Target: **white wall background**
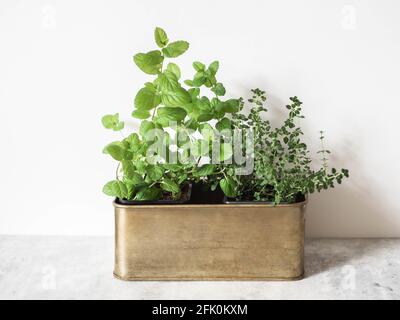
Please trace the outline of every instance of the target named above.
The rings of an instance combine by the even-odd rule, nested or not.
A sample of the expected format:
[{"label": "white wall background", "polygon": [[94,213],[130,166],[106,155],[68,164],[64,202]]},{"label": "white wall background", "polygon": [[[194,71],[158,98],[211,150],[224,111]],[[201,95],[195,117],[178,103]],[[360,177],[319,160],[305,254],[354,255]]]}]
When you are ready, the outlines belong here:
[{"label": "white wall background", "polygon": [[395,0],[313,0],[181,1],[41,0],[1,0],[0,5],[0,234],[113,234],[113,215],[111,199],[101,194],[102,185],[114,176],[115,162],[101,153],[103,145],[120,136],[102,129],[100,119],[103,114],[118,112],[129,120],[135,94],[147,77],[138,70],[131,60],[134,53],[153,49],[153,28],[158,25],[166,29],[171,39],[184,39],[191,43],[190,50],[177,61],[182,67],[186,76],[192,75],[191,62],[197,60],[208,62],[219,58],[221,65],[219,77],[232,95],[246,95],[250,88],[259,87],[268,91],[271,108],[281,108],[289,96],[298,95],[304,103],[304,129],[314,150],[318,148],[318,130],[325,129],[328,147],[335,152],[330,164],[350,168],[351,178],[338,188],[310,198],[307,225],[308,236],[339,236],[348,237],[371,236],[400,236],[400,203],[399,142],[400,8],[400,2]]}]

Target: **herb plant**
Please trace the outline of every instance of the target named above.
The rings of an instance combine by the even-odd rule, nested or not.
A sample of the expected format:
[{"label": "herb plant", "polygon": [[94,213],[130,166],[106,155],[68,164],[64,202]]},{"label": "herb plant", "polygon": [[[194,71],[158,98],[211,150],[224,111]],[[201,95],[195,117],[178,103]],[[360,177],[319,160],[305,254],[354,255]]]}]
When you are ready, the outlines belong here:
[{"label": "herb plant", "polygon": [[[236,164],[226,166],[224,182],[221,186],[227,196],[242,200],[259,201],[268,201],[278,204],[282,202],[293,202],[307,194],[334,187],[335,183],[341,183],[344,177],[348,177],[349,173],[347,169],[338,170],[334,168],[329,170],[327,160],[330,151],[325,149],[323,131],[320,132],[321,150],[317,153],[321,155],[322,166],[316,170],[311,169],[312,161],[307,146],[302,140],[303,132],[296,121],[305,117],[301,114],[302,102],[296,97],[290,97],[291,104],[287,104],[288,116],[281,126],[273,128],[269,120],[262,120],[262,114],[268,111],[265,106],[266,97],[265,92],[259,89],[253,89],[251,99],[247,100],[252,106],[249,114],[238,113],[233,115],[232,125],[234,129],[252,131],[254,135],[254,149],[247,155],[254,158],[254,171],[248,175],[235,175]],[[240,109],[245,105],[242,103]]]},{"label": "herb plant", "polygon": [[[103,151],[118,162],[116,179],[109,182],[102,188],[105,194],[122,199],[143,201],[169,198],[178,200],[182,195],[182,191],[189,181],[207,180],[209,175],[217,175],[220,165],[207,164],[201,165],[201,159],[210,157],[217,132],[231,123],[225,115],[239,111],[239,100],[235,99],[222,100],[226,90],[222,83],[217,81],[216,74],[219,68],[219,61],[214,61],[208,66],[198,61],[192,63],[195,70],[194,78],[181,82],[181,71],[178,65],[173,62],[167,62],[169,58],[177,58],[189,49],[189,43],[181,40],[170,42],[164,29],[156,28],[154,32],[154,39],[158,48],[149,52],[136,54],[133,58],[134,62],[141,71],[153,77],[137,93],[134,100],[134,110],[131,117],[141,120],[139,132],[134,132],[120,140],[108,144]],[[105,128],[116,131],[124,129],[124,122],[119,121],[119,113],[112,115],[106,115],[101,119]],[[219,148],[219,162],[232,158],[232,143],[222,143]],[[202,89],[207,89],[212,98],[200,93]],[[211,119],[216,123],[215,127],[210,124]],[[196,132],[200,133],[200,138],[196,136]]]}]

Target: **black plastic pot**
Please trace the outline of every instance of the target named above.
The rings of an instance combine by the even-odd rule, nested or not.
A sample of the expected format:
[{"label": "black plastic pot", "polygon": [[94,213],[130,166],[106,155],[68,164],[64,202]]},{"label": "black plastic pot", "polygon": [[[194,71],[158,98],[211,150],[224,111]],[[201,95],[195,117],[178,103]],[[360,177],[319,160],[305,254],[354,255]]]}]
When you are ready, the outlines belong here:
[{"label": "black plastic pot", "polygon": [[218,185],[217,189],[215,191],[211,191],[207,184],[200,182],[198,183],[193,183],[190,203],[193,204],[223,204],[224,196],[223,192],[222,191]]},{"label": "black plastic pot", "polygon": [[[224,204],[273,204],[273,202],[269,201],[252,201],[246,200],[247,201],[239,200],[235,199],[237,198],[230,198],[226,196],[224,196],[223,201]],[[297,195],[296,196],[296,200],[293,202],[281,202],[278,204],[292,204],[302,202],[306,200],[306,198],[303,194],[299,194]]]},{"label": "black plastic pot", "polygon": [[186,204],[190,202],[192,194],[192,185],[190,182],[187,186],[188,189],[186,193],[186,197],[184,199],[172,200],[162,200],[164,199],[158,200],[146,200],[144,201],[128,200],[116,198],[116,200],[115,200],[117,204],[128,205],[163,205],[182,204]]}]

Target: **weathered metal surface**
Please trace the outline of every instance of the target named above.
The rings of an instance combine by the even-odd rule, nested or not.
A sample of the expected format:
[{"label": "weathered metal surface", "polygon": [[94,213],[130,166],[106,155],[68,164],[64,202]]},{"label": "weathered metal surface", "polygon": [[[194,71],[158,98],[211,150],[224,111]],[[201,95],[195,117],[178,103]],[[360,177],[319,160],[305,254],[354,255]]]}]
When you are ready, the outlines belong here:
[{"label": "weathered metal surface", "polygon": [[304,270],[304,214],[306,202],[274,206],[266,204],[192,205],[147,205],[127,206],[114,203],[115,209],[115,264],[114,275],[118,278],[126,280],[292,280],[302,278]]}]

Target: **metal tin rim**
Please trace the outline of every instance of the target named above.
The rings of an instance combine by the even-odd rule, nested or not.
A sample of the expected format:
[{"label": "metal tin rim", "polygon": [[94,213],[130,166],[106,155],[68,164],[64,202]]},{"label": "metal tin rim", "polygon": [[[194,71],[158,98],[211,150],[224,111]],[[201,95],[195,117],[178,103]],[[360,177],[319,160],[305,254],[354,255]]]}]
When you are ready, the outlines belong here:
[{"label": "metal tin rim", "polygon": [[306,205],[308,201],[308,197],[306,197],[304,201],[295,203],[274,205],[266,203],[251,203],[229,204],[173,204],[175,205],[167,204],[148,204],[128,205],[124,205],[117,203],[114,200],[113,204],[115,208],[130,208],[137,207],[143,209],[166,208],[177,208],[175,207],[184,208],[196,208],[200,207],[209,208],[215,208],[216,206],[221,207],[232,207],[230,208],[239,207],[247,208],[250,207],[277,207],[275,208],[284,207],[300,207]]}]

